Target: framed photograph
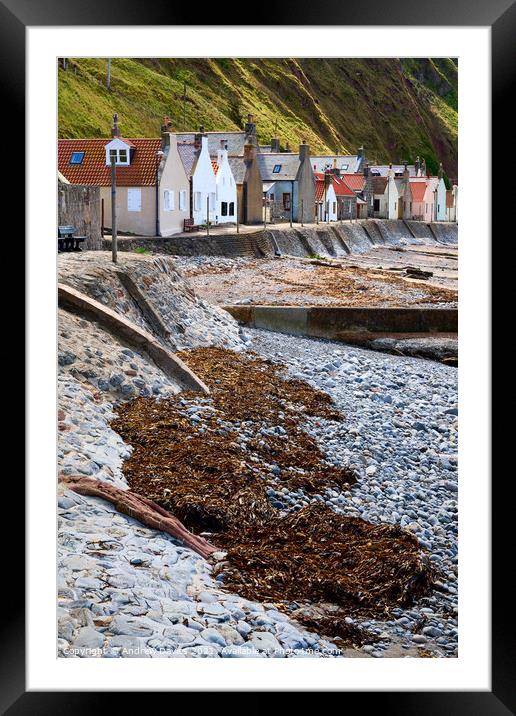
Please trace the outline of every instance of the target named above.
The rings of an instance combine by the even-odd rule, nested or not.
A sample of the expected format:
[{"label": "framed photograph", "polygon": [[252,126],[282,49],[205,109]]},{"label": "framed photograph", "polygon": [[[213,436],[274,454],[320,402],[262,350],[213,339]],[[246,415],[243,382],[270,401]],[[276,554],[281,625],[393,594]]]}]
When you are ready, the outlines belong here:
[{"label": "framed photograph", "polygon": [[[509,0],[473,9],[457,2],[418,8],[398,2],[385,6],[258,9],[247,25],[223,24],[211,9],[198,25],[160,2],[109,7],[100,4],[1,1],[2,84],[10,117],[26,117],[25,184],[28,377],[25,602],[19,548],[8,552],[1,713],[52,713],[66,706],[80,712],[100,707],[110,691],[341,691],[389,714],[515,714],[513,642],[506,603],[511,519],[508,484],[491,491],[491,454],[506,454],[507,425],[490,437],[491,310],[500,319],[506,302],[492,303],[489,271],[502,272],[490,250],[494,200],[506,194],[499,186],[491,196],[491,176],[501,176],[501,159],[510,157],[507,98],[514,71],[516,11]],[[15,186],[23,186],[22,149],[13,142]],[[11,221],[20,233],[21,211]]]}]

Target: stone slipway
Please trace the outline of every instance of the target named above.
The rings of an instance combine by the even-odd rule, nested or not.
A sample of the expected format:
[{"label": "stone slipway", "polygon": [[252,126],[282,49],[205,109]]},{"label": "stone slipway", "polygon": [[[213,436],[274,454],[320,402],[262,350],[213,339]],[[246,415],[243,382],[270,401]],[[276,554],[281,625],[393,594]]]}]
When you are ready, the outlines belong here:
[{"label": "stone slipway", "polygon": [[151,334],[101,303],[79,291],[59,282],[58,287],[58,297],[59,305],[72,311],[89,317],[96,321],[129,344],[145,351],[159,368],[168,376],[174,379],[182,389],[199,391],[208,394],[210,389],[176,356],[160,344]]},{"label": "stone slipway", "polygon": [[253,328],[262,328],[276,332],[336,340],[351,343],[366,343],[374,339],[400,335],[410,337],[425,335],[452,335],[457,333],[457,309],[378,307],[357,308],[341,306],[337,307],[250,305],[233,305],[224,307],[237,321]]}]

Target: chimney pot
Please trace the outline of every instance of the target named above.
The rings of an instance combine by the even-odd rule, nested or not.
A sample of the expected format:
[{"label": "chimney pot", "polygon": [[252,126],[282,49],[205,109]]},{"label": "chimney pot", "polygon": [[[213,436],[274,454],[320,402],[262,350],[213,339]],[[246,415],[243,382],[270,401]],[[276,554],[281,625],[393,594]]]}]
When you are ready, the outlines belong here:
[{"label": "chimney pot", "polygon": [[280,152],[280,142],[279,138],[275,137],[271,139],[271,152],[275,153]]},{"label": "chimney pot", "polygon": [[118,124],[118,113],[113,114],[113,126],[111,132],[111,134],[113,138],[118,137],[120,137],[120,130]]}]

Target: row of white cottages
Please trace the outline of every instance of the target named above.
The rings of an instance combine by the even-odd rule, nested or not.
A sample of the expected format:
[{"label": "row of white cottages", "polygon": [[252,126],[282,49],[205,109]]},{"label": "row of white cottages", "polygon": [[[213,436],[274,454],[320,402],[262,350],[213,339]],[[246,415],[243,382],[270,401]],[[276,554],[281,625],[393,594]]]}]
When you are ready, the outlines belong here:
[{"label": "row of white cottages", "polygon": [[175,134],[167,132],[159,139],[127,139],[120,136],[116,118],[109,143],[102,139],[59,140],[59,171],[66,181],[76,184],[99,186],[103,210],[103,226],[111,227],[111,162],[115,159],[117,187],[116,198],[117,225],[120,231],[133,234],[169,236],[184,230],[185,222],[191,219],[195,225],[235,223],[237,208],[237,184],[228,160],[228,151],[223,141],[213,159],[209,154],[207,137],[200,133],[192,136],[192,141],[179,141]]}]

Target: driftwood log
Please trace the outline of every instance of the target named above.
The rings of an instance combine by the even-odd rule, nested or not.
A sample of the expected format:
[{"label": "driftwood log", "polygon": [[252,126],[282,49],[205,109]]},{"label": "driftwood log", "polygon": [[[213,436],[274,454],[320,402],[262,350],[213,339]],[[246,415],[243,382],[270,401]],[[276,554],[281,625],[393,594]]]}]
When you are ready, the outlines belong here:
[{"label": "driftwood log", "polygon": [[118,511],[136,519],[145,525],[154,529],[163,531],[180,540],[187,546],[205,558],[217,550],[217,548],[204,539],[193,534],[173,515],[153,501],[128,490],[123,490],[107,483],[91,478],[79,476],[62,476],[62,482],[70,489],[85,496],[97,496],[114,504]]}]

